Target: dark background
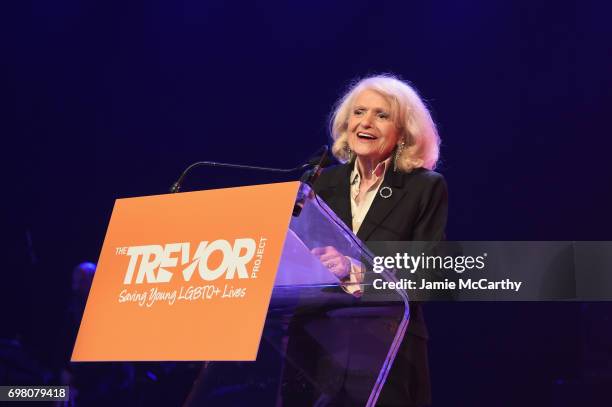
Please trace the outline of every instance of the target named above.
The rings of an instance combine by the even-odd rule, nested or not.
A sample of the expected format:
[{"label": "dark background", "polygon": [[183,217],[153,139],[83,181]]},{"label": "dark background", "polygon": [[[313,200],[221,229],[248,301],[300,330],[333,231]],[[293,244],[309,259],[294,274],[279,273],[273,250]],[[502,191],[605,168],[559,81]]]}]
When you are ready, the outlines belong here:
[{"label": "dark background", "polygon": [[[3,2],[0,12],[0,97],[3,168],[2,338],[19,337],[30,355],[53,372],[67,362],[73,335],[61,327],[70,292],[71,269],[79,262],[97,260],[115,198],[164,193],[186,165],[199,159],[287,167],[296,166],[327,140],[327,118],[332,105],[355,77],[390,71],[412,82],[429,103],[443,140],[439,169],[450,187],[449,240],[610,240],[612,199],[610,153],[612,6],[603,1],[399,1],[280,2],[176,1],[63,1]],[[610,381],[611,304],[547,303],[439,303],[426,306],[431,335],[430,352],[435,406],[570,405]],[[212,169],[197,169],[184,186],[188,190],[288,179]],[[599,395],[591,401],[607,404]]]}]

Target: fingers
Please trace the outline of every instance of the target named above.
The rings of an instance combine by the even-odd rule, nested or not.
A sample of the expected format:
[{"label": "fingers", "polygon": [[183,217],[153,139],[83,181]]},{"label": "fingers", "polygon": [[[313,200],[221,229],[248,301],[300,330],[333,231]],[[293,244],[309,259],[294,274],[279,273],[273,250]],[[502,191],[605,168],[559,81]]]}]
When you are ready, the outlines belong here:
[{"label": "fingers", "polygon": [[311,253],[316,256],[318,256],[322,255],[326,253],[326,248],[322,247],[318,247],[318,248],[311,249]]},{"label": "fingers", "polygon": [[326,267],[331,269],[332,268],[338,265],[342,264],[342,259],[338,257],[332,257],[334,258],[324,259],[326,260],[320,259],[320,260],[322,264]]},{"label": "fingers", "polygon": [[344,278],[348,275],[350,268],[350,264],[346,257],[340,253],[337,249],[331,246],[324,247],[312,248],[311,253],[317,257],[326,268],[327,268],[340,279]]},{"label": "fingers", "polygon": [[315,248],[311,250],[311,253],[316,256],[320,256],[329,253],[334,253],[332,252],[338,253],[338,252],[334,247],[330,246],[324,246],[326,247],[321,247]]},{"label": "fingers", "polygon": [[345,273],[344,270],[342,270],[334,268],[335,269],[330,269],[335,276],[339,279],[341,280],[345,277]]},{"label": "fingers", "polygon": [[338,253],[329,253],[318,257],[321,262],[334,261],[338,262],[337,261],[339,258],[344,257],[344,256]]},{"label": "fingers", "polygon": [[342,280],[348,276],[350,272],[350,268],[348,267],[343,263],[339,263],[334,265],[334,267],[330,268],[330,270],[338,279]]},{"label": "fingers", "polygon": [[328,262],[323,263],[325,267],[326,267],[334,274],[340,279],[344,278],[348,275],[350,271],[350,266],[346,264],[348,263],[344,257],[340,257],[336,259]]}]

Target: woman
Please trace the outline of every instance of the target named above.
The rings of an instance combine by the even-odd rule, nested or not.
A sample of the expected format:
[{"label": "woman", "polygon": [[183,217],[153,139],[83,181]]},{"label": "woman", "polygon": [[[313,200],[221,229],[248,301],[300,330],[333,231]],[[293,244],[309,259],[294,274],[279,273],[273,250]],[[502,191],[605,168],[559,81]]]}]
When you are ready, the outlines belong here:
[{"label": "woman", "polygon": [[[442,175],[432,171],[439,157],[439,139],[435,125],[428,110],[416,91],[408,84],[390,75],[368,77],[358,82],[341,98],[331,118],[332,152],[343,164],[324,171],[314,186],[316,192],[353,231],[362,241],[437,241],[443,239],[447,216],[447,189]],[[431,402],[427,356],[427,331],[420,307],[411,303],[410,322],[407,332],[378,401],[378,405],[422,406]],[[314,249],[313,253],[341,280],[359,282],[361,278],[357,267],[351,266],[351,260],[332,247]]]}]

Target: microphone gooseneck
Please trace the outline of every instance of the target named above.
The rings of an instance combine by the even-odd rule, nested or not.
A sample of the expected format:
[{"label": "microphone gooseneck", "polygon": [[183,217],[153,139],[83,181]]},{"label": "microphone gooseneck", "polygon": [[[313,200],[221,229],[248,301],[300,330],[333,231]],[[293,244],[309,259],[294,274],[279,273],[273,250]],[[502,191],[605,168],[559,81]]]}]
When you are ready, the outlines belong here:
[{"label": "microphone gooseneck", "polygon": [[308,174],[318,174],[320,170],[325,164],[324,162],[327,156],[328,147],[325,145],[318,151],[324,150],[321,156],[317,155],[306,163],[296,167],[287,169],[257,166],[207,161],[201,161],[195,162],[188,166],[182,173],[175,183],[173,183],[169,191],[171,193],[176,193],[180,191],[183,182],[187,175],[195,168],[201,166],[216,167],[251,170],[257,171],[283,173],[290,173],[314,167],[314,172],[308,172]]}]

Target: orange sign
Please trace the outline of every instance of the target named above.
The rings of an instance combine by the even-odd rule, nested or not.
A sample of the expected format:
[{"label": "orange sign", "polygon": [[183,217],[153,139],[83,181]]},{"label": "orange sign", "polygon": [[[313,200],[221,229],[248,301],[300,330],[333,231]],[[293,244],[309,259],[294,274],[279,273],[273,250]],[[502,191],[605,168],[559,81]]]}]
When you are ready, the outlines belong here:
[{"label": "orange sign", "polygon": [[277,270],[299,183],[283,183],[116,200],[112,215],[72,356],[72,361],[104,361],[255,360]]}]

